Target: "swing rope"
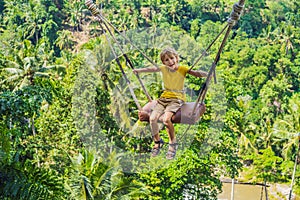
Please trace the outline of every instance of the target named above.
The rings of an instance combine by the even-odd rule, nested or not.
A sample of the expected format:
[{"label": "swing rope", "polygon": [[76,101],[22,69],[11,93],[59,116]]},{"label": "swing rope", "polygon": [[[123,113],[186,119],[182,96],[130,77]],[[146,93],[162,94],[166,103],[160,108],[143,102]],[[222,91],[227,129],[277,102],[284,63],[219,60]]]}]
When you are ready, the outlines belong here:
[{"label": "swing rope", "polygon": [[[122,54],[124,57],[126,61],[132,70],[134,69],[133,63],[132,62],[128,57],[126,53],[125,54],[121,46],[111,31],[106,23],[103,23],[106,28],[116,44],[117,44],[118,48],[121,50]],[[149,102],[153,101],[152,100],[143,83],[138,74],[135,74],[143,90],[146,95],[146,98],[147,96]],[[112,48],[112,44],[110,47]]]},{"label": "swing rope", "polygon": [[[245,0],[240,0],[239,2],[234,4],[233,9],[227,22],[228,22],[227,26],[224,27],[228,29],[227,30],[220,46],[213,62],[211,66],[207,77],[205,82],[202,87],[199,94],[195,105],[194,106],[192,114],[194,114],[196,107],[199,102],[203,103],[206,96],[207,91],[211,81],[212,75],[214,74],[217,64],[220,59],[221,52],[222,52],[229,35],[230,31],[231,31],[233,26],[235,25],[237,21],[240,17],[242,11],[244,7],[244,4]],[[225,30],[224,28],[222,32]],[[216,83],[216,78],[215,81]]]},{"label": "swing rope", "polygon": [[[111,37],[117,45],[118,47],[121,51],[125,59],[127,64],[129,65],[131,69],[134,69],[133,63],[131,61],[128,57],[124,52],[122,48],[114,36],[114,35],[111,31],[106,22],[108,22],[107,20],[105,21],[103,20],[104,18],[100,13],[99,9],[97,7],[93,2],[92,0],[87,0],[85,3],[94,16],[99,23],[107,40],[116,60],[117,63],[128,85],[131,95],[132,96],[135,103],[141,112],[142,108],[139,103],[135,94],[131,86],[131,82],[130,81],[127,77],[118,57],[114,48],[110,42],[109,38],[106,33],[103,26],[103,24]],[[138,74],[135,74],[149,102],[153,101],[152,100]]]},{"label": "swing rope", "polygon": [[[159,66],[142,51],[134,45],[130,39],[124,35],[111,23],[102,15],[100,11],[97,7],[93,2],[92,0],[86,0],[85,4],[86,4],[88,8],[100,23],[103,23],[111,36],[115,42],[118,46],[127,62],[131,68],[132,69],[134,69],[133,65],[131,61],[128,57],[123,51],[120,45],[109,28],[108,25],[115,31],[119,34],[127,41],[136,49],[150,62],[156,67],[158,67]],[[189,71],[193,69],[202,58],[203,57],[207,54],[207,52],[220,36],[225,30],[228,26],[228,23],[211,43],[201,55],[190,68]],[[152,100],[150,96],[140,78],[138,74],[135,74],[137,77],[143,90],[147,97],[149,102],[153,101]],[[206,91],[204,89],[207,87],[204,87],[208,84],[206,83],[202,85],[202,89],[200,91],[201,96],[198,97],[197,103],[198,102],[200,101],[200,97],[202,96],[206,97],[205,96]],[[193,110],[193,114],[195,112],[196,106],[195,106]],[[216,82],[216,78],[214,74],[215,83]],[[201,101],[204,101],[204,97],[203,100]]]},{"label": "swing rope", "polygon": [[158,64],[156,63],[150,58],[142,51],[135,45],[133,43],[129,38],[121,33],[111,22],[102,15],[100,11],[97,7],[93,2],[92,0],[86,0],[85,3],[88,8],[92,13],[95,16],[99,17],[99,19],[100,19],[106,23],[116,32],[123,38],[128,42],[129,42],[131,46],[138,50],[148,61],[156,67],[158,68]]},{"label": "swing rope", "polygon": [[[115,50],[112,45],[108,36],[105,31],[103,26],[102,23],[99,23],[100,27],[103,31],[103,35],[104,34],[109,45],[111,49],[116,61],[127,84],[130,92],[133,98],[133,99],[137,106],[139,110],[142,110],[142,108],[138,101],[136,96],[131,86],[131,83],[126,74],[120,62],[119,58],[116,53]],[[99,20],[98,18],[97,20]]]},{"label": "swing rope", "polygon": [[[241,0],[233,5],[233,9],[227,22],[228,24],[224,27],[228,29],[227,30],[220,46],[213,62],[211,66],[207,77],[205,82],[202,86],[195,104],[193,108],[192,115],[196,114],[195,113],[196,108],[199,103],[199,102],[204,103],[204,102],[208,88],[212,78],[213,73],[214,73],[222,51],[228,38],[229,34],[232,29],[232,28],[236,23],[240,17],[241,14],[244,7],[245,0]],[[189,124],[189,125],[183,134],[179,139],[180,140],[183,138],[190,128],[192,124]],[[224,28],[222,32],[225,30]]]},{"label": "swing rope", "polygon": [[[222,51],[226,41],[232,28],[235,24],[239,18],[243,8],[245,0],[240,0],[239,3],[235,3],[233,7],[233,11],[231,13],[226,25],[222,30],[206,49],[201,55],[195,62],[189,70],[192,70],[201,59],[201,58],[207,54],[207,52],[220,36],[227,28],[227,30],[220,46],[216,56],[210,68],[208,75],[205,82],[202,86],[200,90],[199,94],[192,110],[192,115],[194,115],[199,102],[204,103],[204,102],[212,77],[214,77],[214,81],[216,82],[215,70],[220,57]],[[124,35],[115,27],[102,15],[97,7],[92,0],[86,0],[85,4],[86,4],[89,9],[99,22],[103,23],[109,33],[122,52],[126,62],[130,65],[131,69],[134,69],[132,62],[124,52],[108,26],[108,25],[119,34],[135,48],[150,62],[156,67],[158,67],[158,65],[152,61],[149,57],[132,43],[131,40]],[[110,48],[111,48],[122,73],[125,78],[128,85],[130,86],[130,82],[125,73],[115,52],[112,45],[110,43]],[[150,97],[137,73],[136,75],[149,101],[151,101],[151,97]],[[141,110],[141,106],[140,106],[134,93],[131,87],[129,87],[131,93],[136,103],[139,110]],[[103,30],[103,26],[101,24],[102,28]]]},{"label": "swing rope", "polygon": [[217,40],[226,29],[228,26],[228,24],[226,24],[222,30],[220,32],[214,39],[210,44],[202,53],[198,59],[196,59],[196,60],[192,66],[190,67],[189,71],[191,71],[198,63],[202,58],[202,57],[206,56],[208,51]]}]

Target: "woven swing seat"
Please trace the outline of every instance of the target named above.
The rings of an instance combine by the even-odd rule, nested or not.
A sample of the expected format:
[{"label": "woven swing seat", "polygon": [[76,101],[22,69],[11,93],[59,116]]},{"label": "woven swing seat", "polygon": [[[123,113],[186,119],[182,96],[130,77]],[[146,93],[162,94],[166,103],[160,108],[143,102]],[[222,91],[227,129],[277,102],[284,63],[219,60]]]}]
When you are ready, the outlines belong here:
[{"label": "woven swing seat", "polygon": [[[198,104],[195,110],[195,114],[193,116],[192,113],[193,109],[196,102],[185,102],[179,110],[172,117],[172,122],[174,123],[191,124],[195,124],[204,113],[206,109],[205,104]],[[157,102],[158,101],[154,100],[152,101],[147,103],[142,109],[143,110],[139,112],[139,120],[149,122],[150,115],[154,106],[155,106]],[[160,116],[159,121],[163,123],[164,114]]]}]

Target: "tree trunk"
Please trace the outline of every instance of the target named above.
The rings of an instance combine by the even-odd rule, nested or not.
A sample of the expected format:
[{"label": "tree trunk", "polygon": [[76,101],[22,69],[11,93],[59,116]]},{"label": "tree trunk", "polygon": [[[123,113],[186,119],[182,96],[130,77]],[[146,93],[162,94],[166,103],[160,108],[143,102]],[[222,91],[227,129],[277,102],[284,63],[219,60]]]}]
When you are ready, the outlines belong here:
[{"label": "tree trunk", "polygon": [[[29,123],[29,128],[31,128],[34,138],[36,136],[36,132],[34,122],[34,115],[33,117],[28,119]],[[37,165],[40,169],[40,162],[38,154],[37,148],[35,148],[35,152],[37,156]]]},{"label": "tree trunk", "polygon": [[31,122],[31,126],[32,132],[35,137],[36,133],[34,122],[34,117],[32,117]]}]

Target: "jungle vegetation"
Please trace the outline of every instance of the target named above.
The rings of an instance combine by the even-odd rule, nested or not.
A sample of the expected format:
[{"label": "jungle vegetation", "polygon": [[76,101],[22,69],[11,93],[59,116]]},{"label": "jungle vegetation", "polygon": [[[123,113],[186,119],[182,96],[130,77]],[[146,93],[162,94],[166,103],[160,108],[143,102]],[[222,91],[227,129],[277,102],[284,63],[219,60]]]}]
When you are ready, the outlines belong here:
[{"label": "jungle vegetation", "polygon": [[[146,123],[138,122],[136,106],[130,95],[128,87],[114,57],[105,33],[82,0],[2,0],[0,6],[0,197],[6,200],[27,199],[183,199],[188,196],[194,199],[216,199],[222,188],[221,177],[237,178],[242,174],[246,181],[254,183],[291,183],[294,165],[297,161],[300,127],[300,3],[295,0],[246,0],[244,12],[230,34],[216,68],[217,83],[211,83],[205,102],[207,109],[201,120],[184,135],[187,125],[179,124],[175,126],[181,145],[175,161],[166,161],[164,149],[161,156],[154,159],[148,156],[153,142]],[[191,65],[226,24],[235,1],[215,0],[107,0],[103,1],[95,0],[105,18],[117,28],[113,32],[137,68],[152,65],[139,51],[121,37],[127,35],[135,46],[143,50],[150,58],[159,63],[159,50],[168,44],[178,49],[182,64]],[[147,100],[136,78],[118,50],[117,56],[131,81],[133,89],[141,104],[145,104]],[[153,100],[158,97],[162,87],[157,74],[140,74]],[[208,70],[221,42],[219,39],[203,60],[196,66],[200,69]],[[189,76],[185,85],[194,95],[189,101],[194,101],[203,81]],[[294,192],[300,194],[300,167],[296,168]],[[162,137],[167,140],[167,133],[162,130]],[[110,39],[111,44],[116,47],[115,43]]]}]

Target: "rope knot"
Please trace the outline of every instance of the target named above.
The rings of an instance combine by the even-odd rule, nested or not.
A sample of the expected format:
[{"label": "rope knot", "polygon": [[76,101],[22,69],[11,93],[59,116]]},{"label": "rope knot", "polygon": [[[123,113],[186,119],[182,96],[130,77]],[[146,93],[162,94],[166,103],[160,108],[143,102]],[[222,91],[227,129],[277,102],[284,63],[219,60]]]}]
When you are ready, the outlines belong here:
[{"label": "rope knot", "polygon": [[88,8],[92,13],[92,14],[96,16],[100,14],[100,11],[97,7],[93,2],[92,0],[86,0],[85,3]]},{"label": "rope knot", "polygon": [[244,6],[237,3],[236,2],[233,6],[233,9],[227,22],[228,22],[229,26],[234,26],[237,21],[238,20],[239,20],[241,14]]}]

